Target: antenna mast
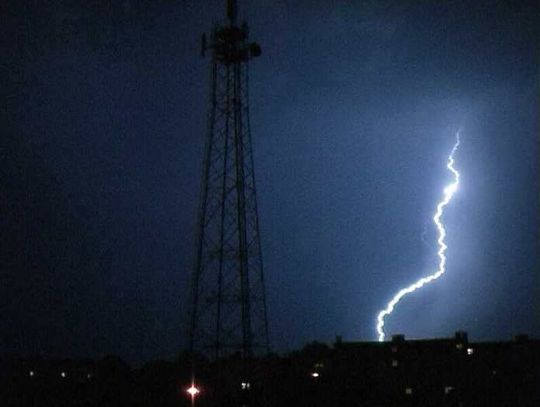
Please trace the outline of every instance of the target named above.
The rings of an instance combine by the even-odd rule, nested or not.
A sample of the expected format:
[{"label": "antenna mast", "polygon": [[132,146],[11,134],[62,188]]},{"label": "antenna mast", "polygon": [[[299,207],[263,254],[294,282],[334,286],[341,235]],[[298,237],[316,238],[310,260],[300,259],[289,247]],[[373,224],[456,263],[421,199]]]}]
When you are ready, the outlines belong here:
[{"label": "antenna mast", "polygon": [[198,220],[197,250],[192,280],[189,344],[191,352],[201,353],[216,358],[238,353],[247,358],[257,353],[267,353],[269,347],[265,292],[257,207],[252,143],[249,123],[248,70],[249,61],[262,53],[258,43],[248,41],[248,28],[245,22],[237,26],[237,1],[227,0],[227,24],[214,27],[208,41],[202,36],[202,54],[211,50],[211,71],[210,104],[201,190],[201,199]]}]

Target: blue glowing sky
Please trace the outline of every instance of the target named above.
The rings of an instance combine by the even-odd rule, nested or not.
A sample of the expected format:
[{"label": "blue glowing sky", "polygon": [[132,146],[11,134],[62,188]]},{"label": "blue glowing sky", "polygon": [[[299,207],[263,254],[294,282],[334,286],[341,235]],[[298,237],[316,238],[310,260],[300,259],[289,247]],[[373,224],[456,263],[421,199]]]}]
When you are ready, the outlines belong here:
[{"label": "blue glowing sky", "polygon": [[[443,187],[451,180],[445,165],[457,128],[464,128],[456,163],[462,175],[460,188],[446,211],[448,271],[444,277],[403,302],[387,324],[388,332],[414,337],[451,336],[455,330],[466,329],[472,339],[508,339],[520,332],[540,337],[539,230],[539,7],[536,2],[378,1],[357,2],[259,1],[239,5],[250,24],[252,39],[260,42],[264,54],[251,64],[251,116],[272,345],[277,352],[295,348],[310,340],[332,341],[337,333],[347,340],[376,340],[375,315],[398,289],[436,268],[436,254],[420,238],[436,244],[431,219]],[[16,1],[7,8],[1,43],[6,56],[1,70],[6,108],[2,109],[2,215],[1,353],[41,353],[66,356],[96,356],[114,353],[130,361],[173,356],[184,346],[187,295],[192,263],[208,89],[208,61],[199,57],[199,35],[225,12],[222,2],[214,0],[205,8],[193,1],[155,1],[150,7],[130,1],[117,5],[24,5]]]}]

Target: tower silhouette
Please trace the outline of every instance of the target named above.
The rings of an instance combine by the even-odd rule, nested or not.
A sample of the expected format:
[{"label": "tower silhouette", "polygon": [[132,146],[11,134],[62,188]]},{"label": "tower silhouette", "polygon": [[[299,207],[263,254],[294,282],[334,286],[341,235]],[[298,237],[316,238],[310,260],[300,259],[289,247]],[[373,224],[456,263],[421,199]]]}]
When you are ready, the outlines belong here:
[{"label": "tower silhouette", "polygon": [[269,344],[265,294],[251,138],[249,120],[248,85],[248,62],[262,53],[258,43],[248,41],[248,28],[246,23],[237,26],[237,9],[235,0],[227,0],[227,21],[221,25],[215,25],[208,41],[203,34],[201,54],[211,51],[211,77],[210,100],[198,222],[197,249],[192,279],[189,342],[190,352],[217,358],[237,353],[243,357],[247,357],[268,351]]}]

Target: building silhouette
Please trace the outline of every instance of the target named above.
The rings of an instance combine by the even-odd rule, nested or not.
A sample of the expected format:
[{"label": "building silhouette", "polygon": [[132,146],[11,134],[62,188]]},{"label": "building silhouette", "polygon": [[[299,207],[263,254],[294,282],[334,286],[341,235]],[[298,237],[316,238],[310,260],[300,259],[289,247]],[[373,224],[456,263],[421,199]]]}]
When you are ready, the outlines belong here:
[{"label": "building silhouette", "polygon": [[[314,342],[285,356],[272,355],[251,359],[255,368],[248,381],[243,375],[244,359],[236,355],[216,360],[199,361],[197,406],[322,406],[374,406],[493,406],[540,407],[540,342],[521,335],[511,341],[483,342],[469,342],[466,332],[458,332],[452,338],[409,340],[399,334],[387,342],[347,342],[338,337],[333,345]],[[191,382],[191,359],[187,354],[174,361],[154,361],[134,370],[118,359],[50,361],[38,358],[0,360],[0,406],[189,406],[191,401],[186,391]]]}]

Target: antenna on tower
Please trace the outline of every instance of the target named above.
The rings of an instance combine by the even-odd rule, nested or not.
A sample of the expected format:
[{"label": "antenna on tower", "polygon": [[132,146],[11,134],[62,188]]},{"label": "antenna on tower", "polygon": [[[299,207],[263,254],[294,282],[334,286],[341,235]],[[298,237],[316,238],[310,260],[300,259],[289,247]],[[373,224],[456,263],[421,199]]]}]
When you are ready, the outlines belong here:
[{"label": "antenna on tower", "polygon": [[236,0],[228,0],[227,3],[227,15],[230,23],[233,25],[236,23],[237,11],[237,5]]}]

